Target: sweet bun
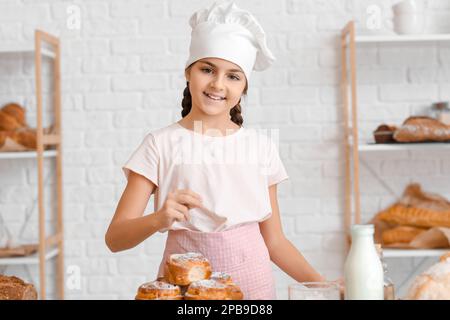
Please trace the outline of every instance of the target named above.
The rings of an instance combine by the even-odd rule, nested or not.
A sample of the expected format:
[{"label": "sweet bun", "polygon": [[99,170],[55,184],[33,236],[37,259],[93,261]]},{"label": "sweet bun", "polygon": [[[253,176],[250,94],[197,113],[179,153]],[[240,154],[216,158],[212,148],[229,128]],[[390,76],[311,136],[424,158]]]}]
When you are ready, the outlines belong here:
[{"label": "sweet bun", "polygon": [[181,293],[181,289],[179,286],[168,283],[164,281],[157,280],[142,284],[138,289],[137,294],[135,298],[137,300],[182,300],[183,298]]},{"label": "sweet bun", "polygon": [[182,286],[190,285],[193,282],[210,278],[212,271],[210,263],[201,253],[188,252],[183,254],[172,254],[166,262],[164,270],[164,277],[169,283]]},{"label": "sweet bun", "polygon": [[224,272],[212,272],[210,279],[214,280],[227,285],[229,284],[233,284],[233,281],[230,275]]},{"label": "sweet bun", "polygon": [[206,279],[194,282],[190,284],[185,295],[185,300],[231,300],[230,291],[228,285],[219,282],[215,280]]}]

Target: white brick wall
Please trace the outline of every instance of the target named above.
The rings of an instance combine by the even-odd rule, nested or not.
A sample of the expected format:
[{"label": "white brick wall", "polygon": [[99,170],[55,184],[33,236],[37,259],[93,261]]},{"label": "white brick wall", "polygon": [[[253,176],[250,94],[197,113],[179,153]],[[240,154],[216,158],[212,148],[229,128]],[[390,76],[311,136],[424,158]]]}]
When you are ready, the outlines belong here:
[{"label": "white brick wall", "polygon": [[[115,254],[109,253],[102,239],[126,182],[120,168],[148,131],[170,124],[180,118],[182,91],[186,87],[183,72],[189,41],[188,17],[193,11],[212,2],[208,0],[185,1],[179,0],[100,0],[94,1],[0,0],[0,43],[5,44],[31,42],[34,28],[40,28],[61,37],[62,43],[62,70],[64,146],[64,189],[66,266],[79,266],[82,276],[81,289],[66,289],[68,299],[132,299],[139,283],[155,278],[166,235],[158,234],[131,250]],[[253,12],[262,23],[268,35],[269,44],[278,60],[269,71],[254,74],[243,106],[246,125],[281,129],[280,152],[291,179],[279,187],[279,202],[285,233],[315,267],[331,279],[341,276],[344,259],[343,208],[343,166],[341,97],[339,83],[340,58],[339,41],[340,30],[348,20],[354,18],[359,26],[364,24],[367,5],[378,4],[383,10],[383,17],[389,17],[393,0],[282,0],[235,0],[239,5]],[[370,139],[373,129],[382,122],[399,123],[412,113],[424,113],[431,102],[450,98],[450,50],[448,45],[365,47],[357,51],[361,133],[361,140]],[[410,180],[418,181],[427,189],[450,197],[448,154],[438,153],[430,158],[428,153],[375,154],[364,159],[399,195]],[[36,166],[31,160],[0,161],[0,210],[11,231],[18,231],[35,196]],[[0,60],[0,104],[16,100],[27,107],[29,123],[35,126],[33,68],[31,56],[3,55]],[[365,168],[361,166],[362,215],[367,219],[394,199]],[[429,30],[439,27],[449,31],[449,1],[431,0]],[[399,284],[418,263],[413,259],[388,261],[392,276]],[[74,4],[81,8],[81,30],[67,29],[67,7]],[[287,298],[287,286],[292,280],[274,265],[279,298]],[[28,276],[22,268],[7,268],[6,273]],[[31,273],[34,280],[39,278],[35,268]],[[34,224],[26,233],[33,236]],[[146,209],[153,209],[153,198]],[[44,68],[46,76],[51,71]]]}]

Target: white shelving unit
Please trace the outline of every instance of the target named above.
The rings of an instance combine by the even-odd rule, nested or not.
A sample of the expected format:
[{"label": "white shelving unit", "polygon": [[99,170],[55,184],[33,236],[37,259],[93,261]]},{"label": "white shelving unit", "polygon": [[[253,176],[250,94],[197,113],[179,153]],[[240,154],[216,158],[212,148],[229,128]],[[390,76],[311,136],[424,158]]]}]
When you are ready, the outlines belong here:
[{"label": "white shelving unit", "polygon": [[[441,42],[450,42],[450,34],[406,35],[355,35],[355,23],[351,20],[342,31],[341,39],[342,89],[344,109],[345,133],[344,132],[345,141],[344,146],[346,159],[345,166],[346,170],[345,181],[345,224],[347,236],[347,250],[349,249],[350,239],[350,227],[352,223],[361,224],[360,192],[359,177],[360,154],[370,154],[376,152],[429,151],[450,151],[450,143],[427,143],[393,144],[360,143],[358,136],[358,113],[356,67],[356,45],[396,45],[416,43],[426,45]],[[397,293],[403,291],[414,274],[423,268],[429,259],[436,259],[450,249],[436,250],[438,249],[424,250],[395,249],[383,248],[383,257],[395,259],[414,258],[421,260],[397,286]],[[384,187],[391,189],[382,180],[375,176]],[[349,67],[347,63],[347,51],[349,51]]]},{"label": "white shelving unit", "polygon": [[[17,159],[32,158],[36,158],[38,157],[38,153],[34,151],[28,151],[24,152],[4,152],[0,153],[0,159]],[[47,150],[43,152],[43,157],[46,158],[56,157],[57,155],[57,151],[55,150]]]},{"label": "white shelving unit", "polygon": [[[40,263],[39,259],[39,255],[36,253],[29,256],[23,257],[1,258],[0,259],[0,265],[4,266],[13,265],[37,265]],[[58,251],[57,247],[47,251],[45,255],[45,260],[48,261],[54,258],[58,255]]]},{"label": "white shelving unit", "polygon": [[[37,141],[37,150],[21,152],[0,152],[0,160],[13,159],[20,163],[20,159],[37,159],[38,191],[37,200],[35,204],[38,209],[38,235],[37,252],[31,255],[22,257],[10,257],[0,258],[0,274],[9,266],[23,265],[28,272],[28,266],[36,264],[39,268],[39,282],[38,293],[39,299],[46,300],[46,263],[51,260],[56,259],[56,272],[55,276],[58,299],[64,299],[64,264],[63,237],[62,158],[61,111],[60,58],[60,44],[59,39],[43,31],[36,30],[34,45],[22,44],[11,46],[0,45],[0,60],[4,54],[29,54],[35,63],[36,104],[37,123],[36,127]],[[56,186],[56,202],[57,212],[55,224],[55,234],[47,234],[45,227],[46,217],[44,203],[44,158],[55,158]],[[53,74],[54,88],[53,92],[54,132],[50,134],[45,133],[43,127],[42,74],[42,57],[48,58],[53,65]],[[25,219],[27,223],[34,210],[30,210]],[[44,150],[46,146],[51,146],[55,149]]]},{"label": "white shelving unit", "polygon": [[[19,46],[11,47],[1,46],[0,44],[0,53],[5,54],[27,54],[34,55],[35,51],[34,48],[32,48],[28,46]],[[43,48],[41,51],[42,56],[45,57],[54,59],[56,57],[55,53]]]},{"label": "white shelving unit", "polygon": [[428,34],[424,35],[373,35],[355,36],[355,43],[359,44],[360,43],[373,43],[377,44],[384,43],[400,43],[429,42],[446,41],[450,41],[450,34]]},{"label": "white shelving unit", "polygon": [[[345,223],[347,235],[348,234],[352,223],[361,224],[360,193],[359,176],[360,154],[364,153],[381,152],[410,151],[427,151],[431,150],[446,151],[450,151],[450,143],[428,143],[390,144],[360,143],[358,137],[358,110],[357,93],[356,70],[356,48],[357,44],[382,44],[417,43],[450,42],[450,34],[408,35],[371,35],[357,36],[355,33],[355,26],[352,20],[343,28],[341,37],[342,62],[342,88],[344,107],[345,135],[346,171],[345,202]],[[417,257],[436,257],[450,250],[408,250],[384,249],[384,256],[392,258]],[[347,51],[349,51],[349,66],[346,60],[348,56]],[[348,70],[350,73],[350,79],[347,78]],[[350,100],[348,91],[350,86]],[[354,221],[351,220],[354,214]],[[351,110],[349,107],[351,102]]]},{"label": "white shelving unit", "polygon": [[383,252],[383,256],[387,258],[394,258],[415,257],[421,258],[426,257],[439,257],[450,250],[447,249],[437,249],[429,250],[425,249],[417,250],[413,250],[407,249],[409,250],[397,249],[384,249]]}]

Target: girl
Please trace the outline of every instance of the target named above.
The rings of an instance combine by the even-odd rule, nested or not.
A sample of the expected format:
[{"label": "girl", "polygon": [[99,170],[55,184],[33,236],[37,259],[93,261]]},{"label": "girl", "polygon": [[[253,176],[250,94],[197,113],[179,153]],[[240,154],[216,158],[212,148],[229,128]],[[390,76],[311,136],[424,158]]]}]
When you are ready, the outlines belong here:
[{"label": "girl", "polygon": [[[114,252],[134,247],[155,233],[169,231],[158,276],[163,276],[163,264],[171,253],[200,252],[210,260],[213,270],[229,273],[242,290],[246,299],[275,299],[275,288],[271,261],[297,281],[305,282],[324,281],[323,277],[311,267],[302,255],[283,234],[277,200],[277,184],[288,177],[272,139],[242,127],[243,122],[240,103],[242,96],[246,94],[252,70],[264,70],[275,60],[266,45],[264,32],[256,20],[249,12],[239,9],[234,3],[222,2],[194,14],[189,21],[192,28],[190,52],[185,71],[187,83],[182,104],[182,120],[148,134],[123,168],[128,182],[105,237],[108,247]],[[142,216],[152,193],[155,193],[155,212]],[[253,152],[257,161],[250,161],[246,155]]]}]

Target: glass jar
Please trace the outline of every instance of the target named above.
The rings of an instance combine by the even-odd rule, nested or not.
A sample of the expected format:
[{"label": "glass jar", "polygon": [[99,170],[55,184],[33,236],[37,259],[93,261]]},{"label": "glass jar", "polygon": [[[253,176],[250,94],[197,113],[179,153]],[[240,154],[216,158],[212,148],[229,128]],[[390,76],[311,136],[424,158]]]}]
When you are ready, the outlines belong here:
[{"label": "glass jar", "polygon": [[450,125],[450,112],[449,103],[447,102],[435,102],[437,103],[433,103],[431,109],[432,109],[433,117],[440,121],[441,122],[447,125]]},{"label": "glass jar", "polygon": [[379,257],[383,267],[384,281],[384,300],[395,300],[395,289],[393,281],[389,278],[387,269],[387,265],[385,261],[383,256],[383,252],[381,244],[376,244],[375,246]]}]

